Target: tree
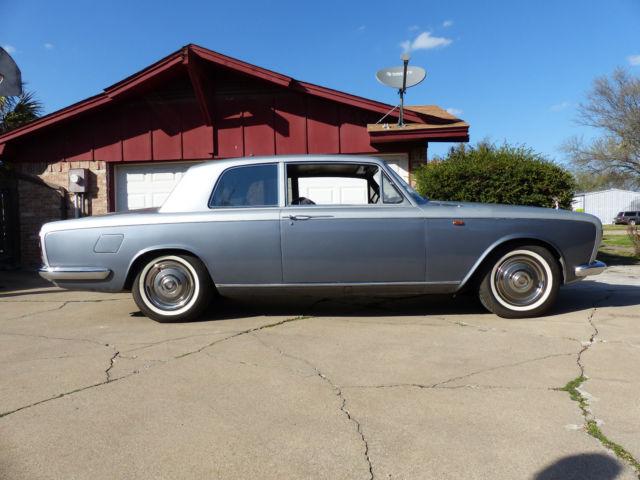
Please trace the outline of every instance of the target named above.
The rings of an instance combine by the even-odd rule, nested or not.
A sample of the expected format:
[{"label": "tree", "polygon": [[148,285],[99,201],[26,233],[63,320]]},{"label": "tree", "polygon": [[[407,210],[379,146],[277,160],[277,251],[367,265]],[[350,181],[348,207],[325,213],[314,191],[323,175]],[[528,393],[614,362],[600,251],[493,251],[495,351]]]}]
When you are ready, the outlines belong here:
[{"label": "tree", "polygon": [[34,93],[24,91],[22,95],[15,97],[0,97],[0,135],[19,127],[39,117],[42,112],[43,108],[42,104],[35,97]]},{"label": "tree", "polygon": [[570,208],[575,186],[573,176],[565,169],[546,159],[540,154],[523,146],[513,146],[506,144],[499,146],[486,142],[482,142],[473,147],[464,144],[451,148],[444,159],[438,158],[420,167],[415,174],[416,186],[419,193],[428,197],[440,200],[477,202],[554,207],[556,200],[562,208]]},{"label": "tree", "polygon": [[576,191],[583,192],[603,190],[614,188],[627,189],[634,189],[637,183],[627,175],[622,174],[615,172],[591,172],[585,169],[576,168],[573,172],[576,183]]},{"label": "tree", "polygon": [[637,186],[640,186],[640,79],[631,75],[623,69],[618,69],[609,77],[601,77],[596,79],[584,103],[580,104],[578,111],[578,122],[583,125],[595,128],[600,132],[600,136],[587,143],[577,138],[570,139],[564,146],[577,169],[590,173],[624,176]]}]

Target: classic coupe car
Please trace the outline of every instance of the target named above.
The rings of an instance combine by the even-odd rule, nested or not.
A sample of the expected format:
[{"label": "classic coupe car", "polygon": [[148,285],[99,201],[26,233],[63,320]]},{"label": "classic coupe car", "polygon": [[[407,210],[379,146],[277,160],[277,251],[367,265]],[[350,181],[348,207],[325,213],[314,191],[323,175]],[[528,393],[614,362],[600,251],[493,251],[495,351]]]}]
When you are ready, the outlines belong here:
[{"label": "classic coupe car", "polygon": [[46,223],[40,232],[43,261],[41,276],[64,288],[117,292],[130,290],[141,312],[158,321],[185,321],[201,316],[216,293],[228,296],[274,292],[299,294],[340,295],[450,294],[476,288],[485,307],[499,316],[513,318],[543,315],[554,303],[560,286],[603,271],[606,266],[595,259],[603,231],[598,218],[586,214],[542,208],[432,201],[419,196],[384,160],[360,156],[293,156],[236,159],[210,162],[191,167],[159,209]]}]

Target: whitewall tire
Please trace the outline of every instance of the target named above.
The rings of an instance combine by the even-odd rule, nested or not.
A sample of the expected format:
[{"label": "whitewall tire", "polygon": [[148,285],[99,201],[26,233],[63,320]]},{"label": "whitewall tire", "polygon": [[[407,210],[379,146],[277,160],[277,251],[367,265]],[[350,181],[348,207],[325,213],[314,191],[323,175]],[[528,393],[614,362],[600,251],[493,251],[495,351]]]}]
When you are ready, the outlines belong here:
[{"label": "whitewall tire", "polygon": [[539,316],[547,312],[555,302],[561,281],[561,272],[558,262],[548,249],[532,245],[515,247],[510,250],[504,250],[492,256],[486,266],[486,270],[479,289],[479,296],[482,303],[488,310],[502,317],[509,318],[519,318]]},{"label": "whitewall tire", "polygon": [[192,320],[200,316],[208,306],[213,293],[212,283],[207,270],[203,263],[196,257],[189,255],[172,255],[160,255],[151,259],[142,266],[133,283],[132,290],[133,297],[137,305],[146,316],[161,322],[172,322]]}]

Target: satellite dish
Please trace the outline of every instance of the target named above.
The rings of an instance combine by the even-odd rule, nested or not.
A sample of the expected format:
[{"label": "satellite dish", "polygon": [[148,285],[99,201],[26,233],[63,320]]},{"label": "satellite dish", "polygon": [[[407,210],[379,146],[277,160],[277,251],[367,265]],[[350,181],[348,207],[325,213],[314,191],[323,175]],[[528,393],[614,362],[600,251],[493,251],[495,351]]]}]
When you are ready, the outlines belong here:
[{"label": "satellite dish", "polygon": [[[415,66],[408,67],[410,57],[408,53],[404,53],[401,57],[403,64],[402,66],[390,67],[380,70],[376,73],[376,77],[379,82],[387,86],[397,89],[400,99],[398,125],[400,127],[404,127],[404,97],[407,88],[414,86],[422,82],[426,76],[426,72],[423,68]],[[380,121],[384,119],[390,112],[383,117]]]},{"label": "satellite dish", "polygon": [[[397,66],[395,67],[390,67],[379,70],[376,74],[376,77],[379,82],[387,86],[398,89],[403,89],[403,83],[404,66]],[[407,66],[406,77],[406,84],[404,88],[408,88],[416,85],[422,82],[426,76],[426,72],[422,67],[416,66]]]},{"label": "satellite dish", "polygon": [[13,58],[0,46],[0,96],[17,96],[22,94],[22,88],[21,73]]}]

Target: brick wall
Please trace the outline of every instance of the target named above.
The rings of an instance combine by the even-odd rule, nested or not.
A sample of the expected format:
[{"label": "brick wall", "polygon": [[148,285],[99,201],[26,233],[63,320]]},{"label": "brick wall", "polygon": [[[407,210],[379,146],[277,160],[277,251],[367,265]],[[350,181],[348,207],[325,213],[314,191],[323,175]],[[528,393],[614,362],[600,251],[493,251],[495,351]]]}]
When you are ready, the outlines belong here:
[{"label": "brick wall", "polygon": [[413,147],[409,152],[410,172],[412,172],[410,176],[410,182],[412,186],[415,186],[413,174],[418,167],[423,164],[427,162],[427,154],[428,144]]},{"label": "brick wall", "polygon": [[89,191],[85,196],[85,200],[82,209],[83,215],[95,215],[107,213],[108,208],[106,180],[106,163],[99,161],[86,161],[68,162],[64,161],[52,164],[34,162],[14,164],[14,169],[18,174],[18,185],[21,263],[25,267],[32,267],[40,264],[40,253],[38,245],[38,234],[42,225],[47,222],[74,216],[73,203],[73,194],[67,193],[68,183],[68,172],[70,168],[88,168],[90,173],[90,180]]}]

